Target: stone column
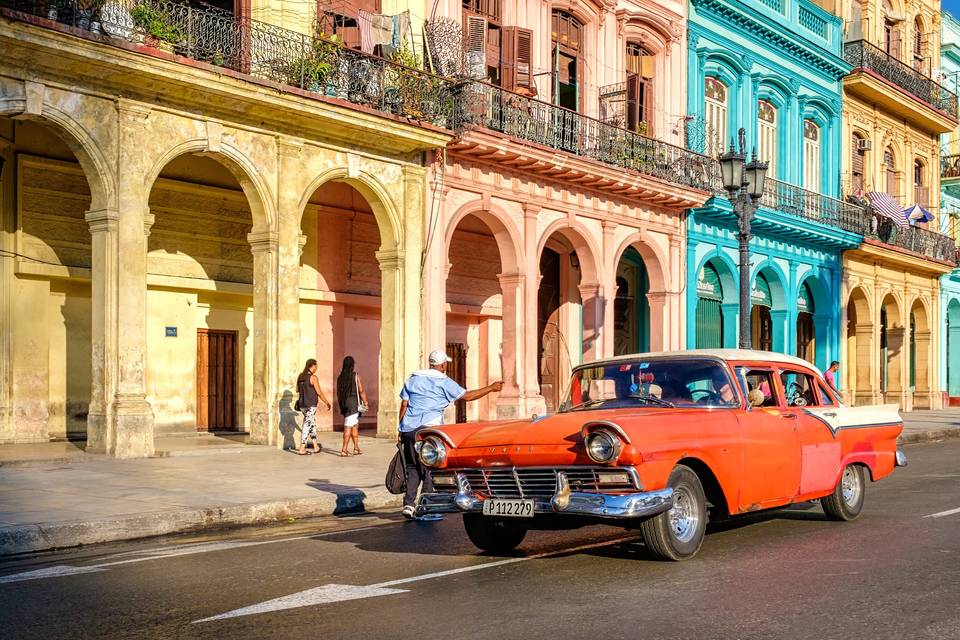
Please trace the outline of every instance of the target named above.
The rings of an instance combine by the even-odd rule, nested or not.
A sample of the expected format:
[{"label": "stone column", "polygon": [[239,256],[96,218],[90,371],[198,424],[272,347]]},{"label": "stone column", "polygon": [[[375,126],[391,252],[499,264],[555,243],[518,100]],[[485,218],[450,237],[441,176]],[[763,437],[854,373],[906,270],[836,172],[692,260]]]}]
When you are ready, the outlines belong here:
[{"label": "stone column", "polygon": [[108,431],[112,423],[113,393],[116,377],[115,347],[117,323],[116,315],[118,304],[115,284],[117,276],[119,252],[118,247],[119,214],[115,208],[87,211],[85,216],[91,235],[91,344],[92,352],[91,397],[87,421],[87,451],[107,451]]},{"label": "stone column", "polygon": [[855,353],[848,354],[848,359],[855,363],[856,370],[855,383],[855,388],[851,390],[853,397],[853,403],[857,405],[867,405],[875,403],[878,399],[879,393],[879,372],[877,368],[879,356],[874,327],[872,324],[857,324],[854,329],[856,341]]},{"label": "stone column", "polygon": [[524,413],[546,413],[546,403],[540,392],[538,345],[540,338],[538,330],[538,294],[540,282],[537,215],[539,211],[539,206],[524,204],[524,211],[524,288],[523,323],[522,327],[523,341],[523,356],[520,366],[523,377],[521,383],[521,394],[524,400],[525,408]]},{"label": "stone column", "polygon": [[738,322],[739,314],[739,302],[733,303],[725,303],[721,304],[721,310],[723,321],[723,325],[722,330],[723,334],[722,339],[722,346],[725,348],[735,348],[738,343],[738,332],[739,326]]},{"label": "stone column", "polygon": [[932,349],[932,341],[931,330],[916,331],[914,338],[915,356],[915,388],[913,404],[914,409],[933,409],[934,390],[931,379],[932,369],[931,365]]},{"label": "stone column", "polygon": [[395,249],[378,251],[376,255],[381,271],[381,301],[379,406],[377,418],[377,435],[381,437],[395,436],[399,417],[399,391],[406,374],[404,367],[403,354],[404,332],[403,301],[404,252]]},{"label": "stone column", "polygon": [[279,415],[274,409],[278,363],[275,334],[277,327],[277,310],[278,306],[277,279],[279,256],[279,234],[274,231],[261,230],[247,234],[253,256],[254,279],[253,290],[253,381],[251,414],[251,423],[248,427],[251,444],[274,444],[278,439]]},{"label": "stone column", "polygon": [[650,351],[668,351],[680,347],[672,337],[677,334],[670,329],[670,319],[673,314],[673,307],[679,304],[679,294],[665,291],[648,292],[647,297],[649,306],[650,328]]},{"label": "stone column", "polygon": [[[425,244],[426,212],[425,194],[427,173],[424,167],[407,165],[402,168],[403,178],[403,224],[401,244],[403,248],[400,299],[403,315],[403,322],[400,328],[400,375],[393,381],[392,386],[380,386],[380,393],[397,396],[407,373],[421,368],[426,350],[422,328],[422,300],[419,294],[424,284],[421,261]],[[392,437],[396,429],[396,422],[387,425],[387,434]]]},{"label": "stone column", "polygon": [[577,286],[581,299],[581,309],[583,340],[584,344],[580,344],[585,360],[598,359],[606,355],[607,344],[613,345],[613,337],[604,334],[604,322],[605,310],[604,287],[596,283],[588,283]]},{"label": "stone column", "polygon": [[[601,276],[604,296],[601,301],[602,327],[598,348],[595,352],[597,357],[613,357],[615,349],[615,332],[614,323],[617,288],[616,277],[618,265],[616,252],[617,248],[614,243],[614,235],[618,225],[615,221],[602,220],[602,256],[601,263],[607,266]],[[586,318],[586,306],[584,306],[584,318]]]},{"label": "stone column", "polygon": [[905,376],[904,367],[906,359],[904,355],[905,347],[904,343],[905,331],[903,327],[888,328],[886,333],[887,339],[888,362],[887,367],[887,386],[886,401],[892,403],[898,403],[902,408],[906,409],[906,391],[904,387]]},{"label": "stone column", "polygon": [[[302,234],[299,183],[302,145],[286,140],[278,142],[279,186],[277,217],[278,227],[276,262],[277,296],[276,316],[277,320],[276,338],[277,370],[276,386],[270,390],[272,401],[271,421],[275,419],[279,428],[269,427],[267,443],[281,447],[292,444],[287,436],[293,434],[297,427],[297,413],[293,408],[297,395],[296,382],[297,376],[303,364],[300,360],[300,265],[302,250],[308,238]],[[329,414],[323,414],[317,424],[324,424],[329,429]]]},{"label": "stone column", "polygon": [[[790,312],[785,309],[781,310],[774,310],[770,311],[772,328],[772,351],[780,353],[786,353],[788,341],[786,340],[787,334],[795,327],[787,322],[790,317]],[[758,348],[756,344],[754,348]]]},{"label": "stone column", "polygon": [[[8,253],[0,253],[0,441],[15,438],[11,406],[12,401],[13,339],[13,304],[12,293],[15,266],[14,257]],[[0,137],[0,161],[5,169],[0,169],[0,248],[10,253],[14,248],[14,241],[16,206],[13,165],[14,159],[12,144]]]},{"label": "stone column", "polygon": [[523,302],[525,275],[519,273],[501,274],[498,277],[501,286],[503,303],[502,320],[502,345],[501,352],[503,381],[504,385],[497,402],[497,419],[512,419],[528,417],[522,413],[524,409],[521,395],[522,371],[520,367],[524,343],[524,334],[517,328],[522,326],[523,310]]}]

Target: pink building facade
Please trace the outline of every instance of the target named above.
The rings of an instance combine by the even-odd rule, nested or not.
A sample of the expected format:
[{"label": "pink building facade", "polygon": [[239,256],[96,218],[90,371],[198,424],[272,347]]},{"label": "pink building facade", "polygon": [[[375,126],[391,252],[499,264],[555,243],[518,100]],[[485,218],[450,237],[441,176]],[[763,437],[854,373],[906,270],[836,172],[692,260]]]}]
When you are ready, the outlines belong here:
[{"label": "pink building facade", "polygon": [[432,164],[428,181],[424,302],[424,329],[427,348],[446,347],[454,359],[452,375],[470,388],[503,378],[503,392],[458,410],[458,419],[490,419],[528,416],[557,408],[570,368],[588,359],[644,350],[684,348],[685,209],[704,203],[716,178],[714,163],[683,148],[687,124],[684,89],[686,80],[685,2],[576,2],[440,0],[436,18],[460,23],[466,44],[466,72],[477,81],[466,89],[458,125],[461,134]]}]

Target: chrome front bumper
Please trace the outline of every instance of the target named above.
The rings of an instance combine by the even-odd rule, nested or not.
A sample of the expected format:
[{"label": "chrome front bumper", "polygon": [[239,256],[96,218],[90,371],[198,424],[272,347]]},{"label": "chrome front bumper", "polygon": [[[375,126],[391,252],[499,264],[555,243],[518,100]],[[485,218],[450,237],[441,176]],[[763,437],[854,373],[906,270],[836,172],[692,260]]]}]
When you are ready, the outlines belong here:
[{"label": "chrome front bumper", "polygon": [[[661,490],[623,494],[613,494],[574,492],[570,490],[563,472],[559,472],[556,494],[549,498],[534,497],[534,512],[540,514],[565,514],[620,519],[655,516],[671,509],[674,503],[673,490],[669,488]],[[417,510],[417,514],[454,513],[481,513],[484,499],[471,490],[463,475],[457,474],[457,493],[431,493],[421,495]]]}]

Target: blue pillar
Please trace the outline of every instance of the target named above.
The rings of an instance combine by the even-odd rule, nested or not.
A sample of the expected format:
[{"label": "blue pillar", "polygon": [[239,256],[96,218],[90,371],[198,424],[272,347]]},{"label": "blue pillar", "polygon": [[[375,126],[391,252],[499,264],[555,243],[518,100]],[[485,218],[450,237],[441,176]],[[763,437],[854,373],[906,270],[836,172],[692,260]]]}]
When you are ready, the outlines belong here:
[{"label": "blue pillar", "polygon": [[736,348],[738,344],[738,329],[739,305],[736,301],[735,303],[725,303],[721,305],[723,321],[723,348]]},{"label": "blue pillar", "polygon": [[694,213],[689,213],[687,226],[688,232],[686,266],[687,288],[687,322],[686,343],[687,349],[694,348],[696,343],[697,283],[699,275],[695,249],[698,242],[695,237],[689,234],[689,228],[693,221]]},{"label": "blue pillar", "polygon": [[[788,353],[786,346],[785,336],[790,333],[791,326],[788,326],[788,320],[790,316],[790,311],[785,309],[783,310],[771,310],[772,334],[772,351],[779,353]],[[793,332],[795,341],[795,326]]]}]

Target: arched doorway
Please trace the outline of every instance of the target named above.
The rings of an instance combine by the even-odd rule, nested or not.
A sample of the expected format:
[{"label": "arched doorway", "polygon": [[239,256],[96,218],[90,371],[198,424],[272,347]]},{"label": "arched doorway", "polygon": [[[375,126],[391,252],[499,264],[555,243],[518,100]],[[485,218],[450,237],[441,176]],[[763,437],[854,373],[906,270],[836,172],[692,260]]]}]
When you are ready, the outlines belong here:
[{"label": "arched doorway", "polygon": [[649,279],[643,259],[638,251],[631,245],[624,253],[617,266],[616,281],[617,289],[614,304],[614,355],[623,355],[648,351],[650,343],[650,317],[647,296],[649,289]]},{"label": "arched doorway", "polygon": [[903,372],[904,328],[901,319],[900,307],[893,294],[887,294],[883,299],[879,314],[880,330],[880,347],[879,352],[880,390],[885,402],[903,402]]},{"label": "arched doorway", "polygon": [[[466,214],[457,224],[448,242],[449,269],[446,281],[446,350],[453,359],[447,373],[465,388],[477,388],[502,377],[502,349],[506,344],[504,339],[505,323],[509,315],[516,316],[515,303],[513,314],[506,313],[500,278],[504,268],[498,241],[492,229],[484,219],[487,215]],[[486,397],[475,403],[458,402],[456,408],[456,421],[497,419],[496,399]]]},{"label": "arched doorway", "polygon": [[103,184],[81,155],[80,144],[67,131],[46,120],[16,120],[0,117],[0,151],[4,158],[0,184],[0,215],[5,233],[0,241],[0,309],[4,329],[0,331],[0,431],[5,439],[21,442],[46,442],[52,439],[84,442],[88,436],[88,418],[93,398],[93,343],[95,307],[92,302],[91,274],[93,265],[91,228],[84,216],[90,209],[105,207]]},{"label": "arched doorway", "polygon": [[952,399],[960,396],[960,300],[952,298],[947,305],[945,346],[946,356],[946,389],[953,405]]},{"label": "arched doorway", "polygon": [[926,308],[921,300],[917,298],[910,309],[909,387],[913,395],[913,408],[932,408],[931,385],[931,336],[929,318]]},{"label": "arched doorway", "polygon": [[540,279],[537,301],[537,335],[538,377],[541,395],[544,399],[548,413],[555,411],[572,367],[595,355],[602,319],[599,311],[602,306],[594,254],[580,233],[565,226],[548,235],[539,256],[539,271]]},{"label": "arched doorway", "polygon": [[771,313],[773,301],[770,285],[765,275],[761,272],[755,279],[753,288],[751,292],[751,317],[752,345],[755,350],[773,351],[773,336],[774,328]]},{"label": "arched doorway", "polygon": [[732,269],[724,260],[715,257],[705,262],[698,273],[695,303],[696,307],[694,322],[695,330],[695,338],[691,348],[733,348],[737,345],[738,317],[739,307],[737,282]]},{"label": "arched doorway", "polygon": [[[380,406],[382,301],[381,267],[377,254],[381,247],[381,233],[379,224],[370,202],[356,187],[345,182],[329,181],[317,187],[304,207],[301,224],[304,241],[300,271],[300,305],[301,361],[311,357],[318,360],[318,376],[328,397],[335,398],[335,384],[346,355],[354,358],[356,371],[361,377],[369,403],[368,411],[361,417],[360,428],[375,427]],[[318,414],[318,426],[324,430],[343,426],[343,417],[336,408],[331,414]]]},{"label": "arched doorway", "polygon": [[171,159],[161,170],[150,188],[147,249],[147,398],[153,410],[155,429],[158,435],[180,432],[248,431],[252,423],[255,378],[266,374],[254,371],[254,260],[248,236],[254,229],[253,212],[238,178],[222,157],[188,153]]},{"label": "arched doorway", "polygon": [[797,310],[798,310],[796,331],[797,351],[797,356],[814,364],[816,356],[816,329],[814,319],[816,308],[812,292],[808,283],[803,281],[799,289],[797,299]]}]

